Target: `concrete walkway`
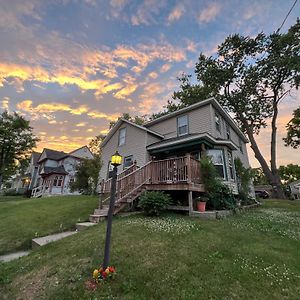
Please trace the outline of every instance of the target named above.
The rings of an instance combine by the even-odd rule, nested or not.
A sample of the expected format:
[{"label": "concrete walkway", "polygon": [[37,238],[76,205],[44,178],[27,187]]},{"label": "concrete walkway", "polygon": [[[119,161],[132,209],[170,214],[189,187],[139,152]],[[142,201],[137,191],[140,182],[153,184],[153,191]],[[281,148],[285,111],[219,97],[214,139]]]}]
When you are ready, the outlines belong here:
[{"label": "concrete walkway", "polygon": [[1,256],[0,257],[0,261],[4,262],[8,262],[12,260],[17,259],[24,256],[28,255],[31,252],[29,251],[19,251],[21,252],[17,252],[8,254]]},{"label": "concrete walkway", "polygon": [[71,231],[67,232],[64,232],[56,234],[50,235],[43,237],[32,239],[32,249],[43,246],[52,242],[59,240],[77,233],[77,231]]}]

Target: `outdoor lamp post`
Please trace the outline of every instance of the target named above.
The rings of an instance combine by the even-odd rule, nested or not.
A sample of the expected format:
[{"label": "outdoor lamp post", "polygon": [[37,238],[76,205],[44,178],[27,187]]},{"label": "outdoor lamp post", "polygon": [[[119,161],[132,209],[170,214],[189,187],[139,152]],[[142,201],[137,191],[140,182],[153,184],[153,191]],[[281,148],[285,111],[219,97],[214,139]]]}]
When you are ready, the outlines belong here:
[{"label": "outdoor lamp post", "polygon": [[116,152],[111,158],[111,165],[113,165],[112,179],[111,186],[111,191],[110,202],[107,219],[107,228],[106,233],[105,248],[103,266],[104,271],[107,267],[109,262],[110,250],[110,241],[111,237],[112,219],[113,215],[115,200],[116,192],[117,172],[117,167],[121,164],[122,160],[122,156],[116,150]]}]

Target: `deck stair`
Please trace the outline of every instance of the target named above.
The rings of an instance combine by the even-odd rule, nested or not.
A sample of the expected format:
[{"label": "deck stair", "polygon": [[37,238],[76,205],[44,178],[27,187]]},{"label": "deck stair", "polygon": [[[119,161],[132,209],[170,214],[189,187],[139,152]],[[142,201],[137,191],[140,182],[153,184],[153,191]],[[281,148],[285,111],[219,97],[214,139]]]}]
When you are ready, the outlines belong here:
[{"label": "deck stair", "polygon": [[[158,190],[159,188],[163,189],[168,186],[166,189],[171,189],[176,185],[184,188],[184,189],[193,187],[201,182],[200,166],[199,162],[189,156],[156,161],[151,161],[140,168],[135,164],[118,175],[117,179],[116,198],[114,209],[114,214],[116,214],[127,206],[131,204],[146,190]],[[106,218],[108,214],[110,196],[100,202],[99,206],[90,217],[90,221],[96,223]],[[103,181],[101,185],[101,193],[106,194],[110,192],[111,184],[111,178],[106,181]]]}]

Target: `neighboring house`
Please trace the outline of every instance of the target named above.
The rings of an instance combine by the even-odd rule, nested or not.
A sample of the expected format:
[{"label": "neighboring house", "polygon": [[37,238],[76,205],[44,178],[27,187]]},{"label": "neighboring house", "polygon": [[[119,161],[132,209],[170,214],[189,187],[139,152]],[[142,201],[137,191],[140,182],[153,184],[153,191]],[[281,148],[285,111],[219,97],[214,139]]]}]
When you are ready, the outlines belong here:
[{"label": "neighboring house", "polygon": [[291,193],[291,197],[294,199],[300,199],[300,179],[298,180],[297,180],[289,184],[289,186]]},{"label": "neighboring house", "polygon": [[37,171],[36,175],[32,180],[30,184],[33,188],[32,193],[32,197],[37,197],[55,195],[61,195],[72,194],[70,190],[70,183],[74,181],[75,177],[76,170],[76,166],[84,159],[92,159],[93,155],[87,146],[84,146],[80,148],[75,150],[68,153],[63,152],[45,148],[40,155],[37,162]]},{"label": "neighboring house", "polygon": [[[161,117],[140,126],[121,118],[110,131],[101,144],[103,165],[99,176],[106,181],[110,177],[112,168],[110,164],[110,157],[117,150],[123,157],[123,164],[119,169],[119,195],[117,199],[117,204],[122,207],[121,203],[125,201],[130,202],[139,195],[138,185],[150,190],[187,191],[190,211],[193,205],[192,199],[199,195],[204,189],[201,179],[201,173],[199,159],[205,154],[211,156],[219,175],[230,188],[234,194],[238,194],[238,188],[234,162],[235,157],[239,157],[246,168],[250,167],[246,147],[247,139],[233,120],[214,98],[210,98]],[[102,183],[102,192],[109,192],[110,180]],[[130,199],[124,197],[132,192],[132,190],[137,190]],[[252,187],[252,195],[254,198],[254,191]],[[132,170],[134,174],[130,176]]]},{"label": "neighboring house", "polygon": [[33,151],[31,155],[29,160],[29,164],[24,174],[20,174],[19,172],[13,176],[12,180],[11,181],[11,186],[10,190],[14,190],[17,193],[24,194],[27,190],[31,190],[33,187],[33,182],[34,182],[37,175],[38,164],[37,163],[41,153]]}]

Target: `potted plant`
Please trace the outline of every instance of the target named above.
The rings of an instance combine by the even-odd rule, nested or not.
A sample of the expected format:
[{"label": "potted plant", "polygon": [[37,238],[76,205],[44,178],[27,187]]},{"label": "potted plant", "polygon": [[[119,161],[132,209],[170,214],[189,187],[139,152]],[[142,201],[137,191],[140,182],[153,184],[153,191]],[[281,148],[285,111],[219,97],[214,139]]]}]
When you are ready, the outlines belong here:
[{"label": "potted plant", "polygon": [[201,196],[196,199],[197,203],[197,211],[201,212],[205,212],[206,207],[206,203],[208,200],[208,198],[204,196]]}]

